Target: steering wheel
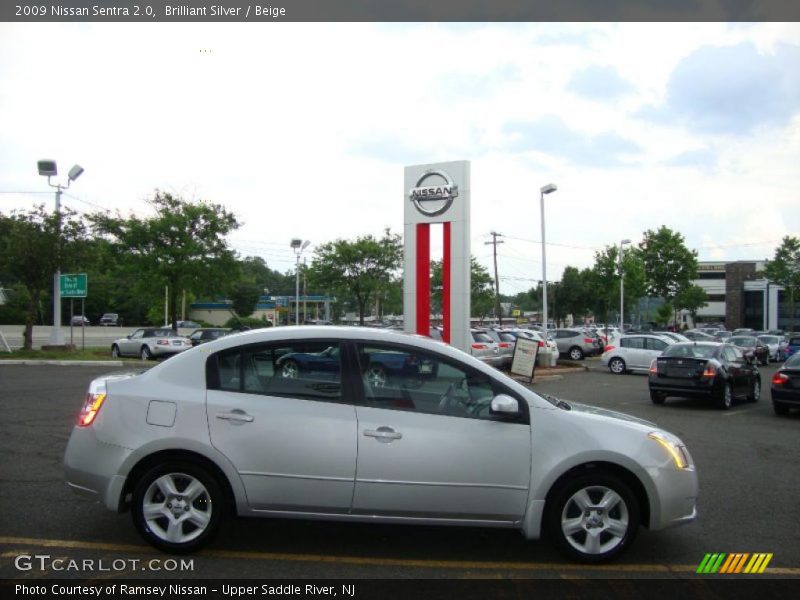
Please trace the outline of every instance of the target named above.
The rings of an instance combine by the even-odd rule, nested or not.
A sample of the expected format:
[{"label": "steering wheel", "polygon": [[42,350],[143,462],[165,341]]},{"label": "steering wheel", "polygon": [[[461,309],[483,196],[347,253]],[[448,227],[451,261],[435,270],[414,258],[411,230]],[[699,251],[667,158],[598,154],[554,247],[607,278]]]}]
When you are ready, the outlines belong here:
[{"label": "steering wheel", "polygon": [[450,383],[441,398],[438,407],[439,414],[462,414],[466,412],[466,409],[463,403],[455,394],[457,389],[454,383]]}]

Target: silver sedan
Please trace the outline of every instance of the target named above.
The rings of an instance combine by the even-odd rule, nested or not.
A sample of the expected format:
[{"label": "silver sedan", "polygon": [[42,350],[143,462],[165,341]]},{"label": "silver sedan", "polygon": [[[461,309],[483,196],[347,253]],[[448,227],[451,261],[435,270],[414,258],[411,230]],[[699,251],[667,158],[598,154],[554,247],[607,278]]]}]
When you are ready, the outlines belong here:
[{"label": "silver sedan", "polygon": [[133,356],[146,360],[173,355],[192,348],[191,342],[187,337],[178,336],[171,328],[140,328],[130,335],[116,340],[112,343],[111,352],[113,357]]},{"label": "silver sedan", "polygon": [[426,338],[363,328],[281,327],[228,336],[187,351],[145,372],[94,379],[65,452],[66,481],[72,488],[102,501],[113,512],[130,507],[134,525],[147,542],[167,552],[189,552],[209,541],[227,515],[417,524],[467,525],[518,529],[530,540],[545,533],[571,559],[597,563],[614,558],[631,545],[640,525],[655,530],[695,520],[698,480],[693,460],[681,439],[654,424],[617,413],[539,395],[464,352]]}]

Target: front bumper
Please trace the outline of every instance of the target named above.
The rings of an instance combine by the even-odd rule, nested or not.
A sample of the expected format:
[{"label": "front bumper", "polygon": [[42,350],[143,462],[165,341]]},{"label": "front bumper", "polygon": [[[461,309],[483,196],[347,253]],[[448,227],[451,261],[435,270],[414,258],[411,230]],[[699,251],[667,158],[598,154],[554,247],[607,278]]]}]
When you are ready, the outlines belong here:
[{"label": "front bumper", "polygon": [[656,488],[657,502],[651,503],[651,511],[649,529],[654,530],[667,528],[691,522],[697,518],[697,502],[699,487],[697,473],[694,467],[679,470],[670,466],[657,469],[652,480]]}]

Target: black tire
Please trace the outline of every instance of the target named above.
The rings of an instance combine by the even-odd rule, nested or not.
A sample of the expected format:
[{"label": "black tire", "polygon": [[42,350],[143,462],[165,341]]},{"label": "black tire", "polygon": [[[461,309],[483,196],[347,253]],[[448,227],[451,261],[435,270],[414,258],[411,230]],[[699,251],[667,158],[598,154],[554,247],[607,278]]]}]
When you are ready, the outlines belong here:
[{"label": "black tire", "polygon": [[152,358],[152,354],[148,346],[144,345],[143,345],[140,350],[140,358],[143,360],[149,360]]},{"label": "black tire", "polygon": [[[558,550],[570,559],[585,563],[596,564],[606,562],[616,557],[631,544],[638,530],[640,519],[640,510],[636,496],[625,482],[615,475],[604,471],[597,471],[580,474],[564,483],[549,496],[545,514],[545,524],[547,532]],[[592,504],[587,507],[580,507],[581,496],[588,497]],[[611,499],[612,505],[603,508],[599,506],[604,499]]]},{"label": "black tire", "polygon": [[719,394],[717,398],[717,407],[723,410],[727,410],[731,408],[733,404],[733,394],[730,382],[724,382],[722,386],[719,391]]},{"label": "black tire", "polygon": [[[142,476],[135,485],[131,509],[134,525],[144,540],[160,550],[171,553],[187,553],[195,551],[212,539],[219,529],[222,517],[226,510],[225,498],[219,483],[205,468],[189,461],[173,461],[156,466]],[[199,482],[202,492],[190,502],[180,494],[189,489],[189,483]],[[163,514],[146,517],[144,510],[145,501],[151,505],[163,504]],[[174,498],[164,493],[159,482],[168,479],[172,481],[174,490],[178,492]],[[185,539],[178,541],[168,540],[170,528],[175,535]]]},{"label": "black tire", "polygon": [[624,360],[618,357],[613,357],[609,362],[609,369],[612,373],[616,374],[621,375],[626,373],[626,365]]},{"label": "black tire", "polygon": [[789,414],[790,410],[788,406],[778,403],[773,401],[773,409],[776,415],[782,416],[786,416]]},{"label": "black tire", "polygon": [[760,377],[755,377],[752,385],[751,390],[746,399],[751,402],[759,402],[761,395],[761,381]]},{"label": "black tire", "polygon": [[577,346],[573,346],[573,347],[569,349],[568,356],[573,360],[582,360],[584,357],[584,353],[581,348]]},{"label": "black tire", "polygon": [[665,403],[666,395],[662,392],[651,390],[650,393],[650,398],[652,403],[658,405],[662,405]]},{"label": "black tire", "polygon": [[111,354],[112,358],[118,358],[121,356],[119,350],[118,346],[115,344],[113,344],[111,350]]}]

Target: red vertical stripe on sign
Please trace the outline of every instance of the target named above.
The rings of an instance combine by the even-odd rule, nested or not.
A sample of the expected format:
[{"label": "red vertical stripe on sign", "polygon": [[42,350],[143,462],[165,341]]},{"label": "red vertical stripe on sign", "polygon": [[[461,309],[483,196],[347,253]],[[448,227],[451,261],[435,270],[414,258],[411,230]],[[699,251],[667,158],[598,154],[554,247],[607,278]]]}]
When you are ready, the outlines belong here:
[{"label": "red vertical stripe on sign", "polygon": [[451,324],[450,320],[451,296],[451,231],[450,222],[443,222],[443,250],[442,273],[442,282],[443,286],[442,295],[443,341],[450,344],[451,336]]},{"label": "red vertical stripe on sign", "polygon": [[426,336],[430,336],[430,225],[426,223],[418,223],[416,233],[416,333]]}]

